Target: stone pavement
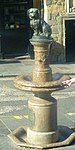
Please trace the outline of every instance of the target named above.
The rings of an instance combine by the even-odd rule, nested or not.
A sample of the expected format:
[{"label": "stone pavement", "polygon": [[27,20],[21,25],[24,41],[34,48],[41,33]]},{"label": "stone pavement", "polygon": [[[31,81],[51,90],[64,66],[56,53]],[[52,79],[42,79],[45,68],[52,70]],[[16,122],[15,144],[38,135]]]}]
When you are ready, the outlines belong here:
[{"label": "stone pavement", "polygon": [[[32,123],[29,120],[29,112],[27,106],[27,102],[29,98],[32,93],[19,90],[14,87],[14,80],[17,75],[20,75],[31,72],[33,68],[34,61],[29,59],[19,59],[13,58],[15,59],[8,59],[0,60],[0,150],[22,150],[26,149],[28,150],[31,148],[24,148],[18,147],[9,139],[7,135],[12,131],[17,128],[24,125],[27,126],[28,126]],[[59,91],[53,92],[52,95],[54,97],[57,99],[58,117],[58,125],[61,125],[66,126],[70,128],[75,128],[75,84],[72,85],[72,86],[66,89]],[[53,74],[53,77],[57,79],[61,74],[68,74],[72,77],[74,77],[75,75],[75,64],[52,64],[49,66],[51,66]],[[72,145],[64,147],[58,148],[53,148],[53,150],[75,150],[75,143],[72,143]]]}]

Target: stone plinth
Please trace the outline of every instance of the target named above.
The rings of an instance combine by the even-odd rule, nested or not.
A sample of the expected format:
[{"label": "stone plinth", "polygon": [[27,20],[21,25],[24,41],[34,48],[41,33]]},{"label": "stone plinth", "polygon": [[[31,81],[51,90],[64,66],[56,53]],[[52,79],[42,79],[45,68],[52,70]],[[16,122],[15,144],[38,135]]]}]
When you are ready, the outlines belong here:
[{"label": "stone plinth", "polygon": [[52,72],[50,67],[49,66],[49,53],[48,49],[50,42],[51,41],[46,38],[42,36],[36,36],[38,37],[33,37],[30,41],[32,45],[34,45],[35,60],[35,62],[33,72],[33,81],[34,83],[39,85],[41,82],[41,85],[45,85],[43,84],[52,80]]}]

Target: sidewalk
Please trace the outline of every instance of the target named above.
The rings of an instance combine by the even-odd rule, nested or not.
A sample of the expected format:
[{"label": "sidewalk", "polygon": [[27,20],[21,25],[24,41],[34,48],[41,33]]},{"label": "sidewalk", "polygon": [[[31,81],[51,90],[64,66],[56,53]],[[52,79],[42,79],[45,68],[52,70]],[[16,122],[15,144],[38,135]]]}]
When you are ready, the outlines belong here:
[{"label": "sidewalk", "polygon": [[[34,61],[32,60],[26,59],[28,60],[21,59],[23,60],[15,59],[10,59],[6,60],[0,60],[0,150],[22,150],[26,149],[28,150],[31,148],[24,148],[18,147],[9,139],[7,135],[12,131],[19,127],[24,125],[27,126],[31,123],[28,118],[28,113],[27,102],[29,98],[32,93],[30,92],[22,91],[14,87],[14,80],[17,75],[20,75],[31,72],[33,68]],[[70,128],[75,128],[75,84],[70,87],[70,88],[59,91],[53,92],[52,95],[54,97],[57,99],[58,119],[58,125],[62,125],[66,126]],[[68,74],[72,77],[74,77],[75,75],[75,64],[52,64],[50,65],[52,69],[53,77],[57,79],[58,78],[60,74]],[[73,143],[73,144],[67,147],[55,148],[52,150],[75,150],[75,143]]]}]

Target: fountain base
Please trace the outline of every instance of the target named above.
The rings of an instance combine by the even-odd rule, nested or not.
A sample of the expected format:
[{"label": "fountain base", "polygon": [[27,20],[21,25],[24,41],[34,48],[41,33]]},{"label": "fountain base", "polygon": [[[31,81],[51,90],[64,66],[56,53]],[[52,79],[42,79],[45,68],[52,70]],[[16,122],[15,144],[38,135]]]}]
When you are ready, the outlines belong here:
[{"label": "fountain base", "polygon": [[8,136],[17,146],[24,147],[37,148],[41,149],[52,148],[61,147],[70,145],[75,139],[75,132],[71,129],[65,126],[59,126],[58,128],[59,136],[59,140],[58,141],[54,143],[46,144],[40,145],[42,144],[38,145],[35,145],[28,142],[27,137],[27,128],[25,126],[21,126],[23,127],[20,127],[14,131],[10,134]]}]

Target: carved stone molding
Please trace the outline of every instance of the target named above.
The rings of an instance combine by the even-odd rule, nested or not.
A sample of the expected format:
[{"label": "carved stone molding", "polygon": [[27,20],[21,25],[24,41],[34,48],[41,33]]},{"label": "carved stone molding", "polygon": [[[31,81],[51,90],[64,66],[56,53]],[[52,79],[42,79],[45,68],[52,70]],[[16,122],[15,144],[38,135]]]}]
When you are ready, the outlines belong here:
[{"label": "carved stone molding", "polygon": [[75,0],[65,0],[66,10],[67,13],[75,13]]}]

